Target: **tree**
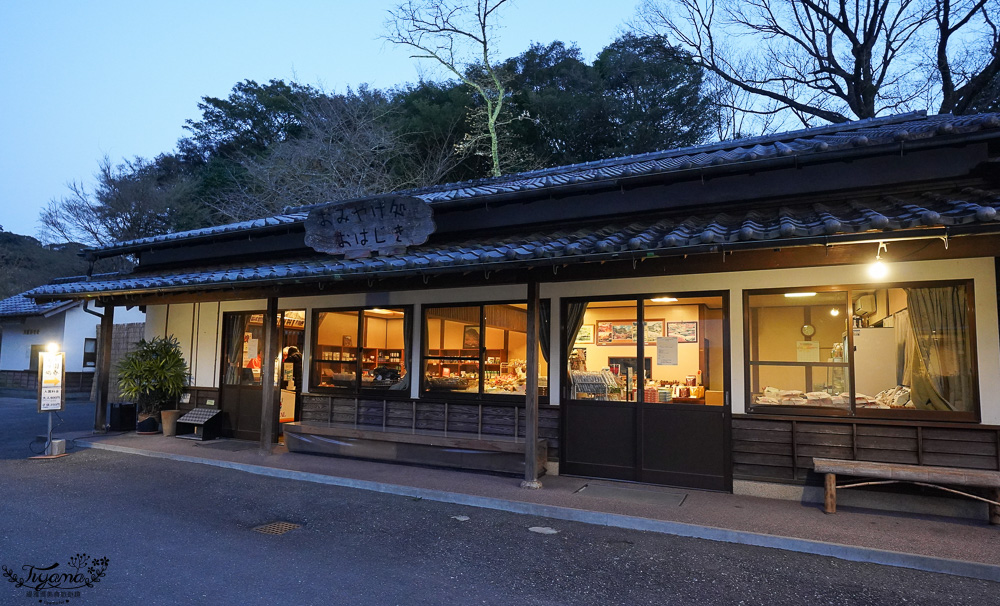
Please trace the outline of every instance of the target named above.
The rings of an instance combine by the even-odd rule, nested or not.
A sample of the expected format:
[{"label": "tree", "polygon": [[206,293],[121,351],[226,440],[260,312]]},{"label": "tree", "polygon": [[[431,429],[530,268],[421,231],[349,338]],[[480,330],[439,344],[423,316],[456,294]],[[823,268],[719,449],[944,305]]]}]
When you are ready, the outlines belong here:
[{"label": "tree", "polygon": [[703,72],[691,64],[688,54],[667,45],[662,37],[626,34],[604,48],[592,65],[586,65],[578,49],[556,41],[547,46],[536,45],[504,64],[504,70],[511,74],[509,104],[513,113],[527,117],[514,123],[511,130],[517,134],[516,145],[530,150],[547,165],[568,164],[695,144],[708,138],[718,115],[711,100],[704,94]]},{"label": "tree", "polygon": [[765,115],[788,110],[807,126],[817,119],[836,123],[935,104],[940,112],[964,113],[1000,71],[1000,35],[997,28],[999,0],[707,0],[645,0],[639,12],[643,27],[663,35],[692,54],[695,64],[713,73],[723,82],[749,93],[753,102],[735,109]]},{"label": "tree", "polygon": [[602,78],[605,96],[618,144],[608,155],[634,154],[697,144],[705,140],[715,119],[713,103],[702,95],[703,78],[701,69],[693,64],[689,54],[669,45],[663,36],[640,36],[626,34],[605,47],[593,65]]},{"label": "tree", "polygon": [[472,0],[408,0],[392,9],[387,24],[389,33],[384,37],[390,42],[410,47],[418,51],[413,57],[435,61],[476,93],[483,103],[485,125],[488,135],[492,163],[491,176],[502,175],[499,146],[498,127],[507,91],[503,76],[494,68],[493,43],[496,13],[509,0],[475,0],[475,7],[471,7]]},{"label": "tree", "polygon": [[476,159],[470,157],[468,147],[461,144],[469,138],[472,125],[469,118],[470,108],[474,103],[473,93],[465,86],[453,80],[441,83],[422,81],[417,84],[398,88],[391,93],[393,111],[384,115],[406,148],[407,153],[398,157],[393,169],[417,186],[460,181],[481,177],[484,172]]},{"label": "tree", "polygon": [[604,83],[599,72],[585,62],[579,48],[555,41],[547,45],[535,44],[522,54],[505,62],[502,70],[510,75],[510,107],[513,114],[527,118],[513,122],[510,129],[516,139],[516,145],[527,150],[546,165],[564,165],[594,160],[608,155],[608,150],[617,146],[604,93]]},{"label": "tree", "polygon": [[230,157],[236,154],[261,154],[273,143],[298,136],[302,132],[301,117],[301,100],[315,95],[316,91],[309,87],[272,79],[263,86],[252,80],[246,80],[235,85],[227,98],[203,97],[197,108],[203,113],[200,120],[187,120],[184,128],[192,134],[179,142],[179,151],[182,156],[194,157],[206,163],[213,157]]},{"label": "tree", "polygon": [[297,96],[293,109],[297,124],[297,136],[271,142],[264,151],[235,153],[228,159],[239,173],[230,179],[231,185],[206,201],[227,220],[243,220],[281,212],[284,208],[325,202],[387,192],[423,184],[418,178],[399,168],[408,151],[388,116],[393,110],[390,99],[382,92],[362,87],[355,93],[350,91],[342,95],[330,95],[315,90],[308,96]]},{"label": "tree", "polygon": [[107,156],[100,162],[96,185],[93,191],[88,191],[82,183],[73,182],[69,185],[70,195],[53,201],[41,212],[42,233],[52,242],[76,242],[96,246],[105,246],[117,242],[161,234],[204,225],[207,221],[204,211],[191,196],[194,186],[190,179],[169,169],[173,160],[168,156],[160,156],[154,162],[138,157],[115,166]]}]

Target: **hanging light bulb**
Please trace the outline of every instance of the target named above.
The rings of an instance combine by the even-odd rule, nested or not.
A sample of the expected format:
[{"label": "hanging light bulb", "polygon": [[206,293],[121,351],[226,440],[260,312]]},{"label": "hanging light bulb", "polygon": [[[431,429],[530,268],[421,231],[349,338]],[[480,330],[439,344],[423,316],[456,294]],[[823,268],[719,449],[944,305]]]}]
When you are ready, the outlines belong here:
[{"label": "hanging light bulb", "polygon": [[869,267],[869,274],[872,278],[879,279],[885,278],[888,274],[888,267],[881,259],[881,253],[883,250],[887,252],[887,245],[883,242],[879,242],[879,248],[878,248],[875,261]]}]

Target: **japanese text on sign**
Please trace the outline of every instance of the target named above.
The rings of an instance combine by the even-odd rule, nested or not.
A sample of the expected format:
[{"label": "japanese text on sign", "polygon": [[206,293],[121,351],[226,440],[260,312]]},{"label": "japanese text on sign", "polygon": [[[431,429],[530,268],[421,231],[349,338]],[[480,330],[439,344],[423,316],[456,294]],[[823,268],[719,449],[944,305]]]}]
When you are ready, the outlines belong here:
[{"label": "japanese text on sign", "polygon": [[40,352],[39,369],[39,399],[38,412],[45,412],[59,411],[63,410],[63,403],[64,353]]},{"label": "japanese text on sign", "polygon": [[420,199],[400,196],[389,196],[362,200],[330,204],[312,209],[306,221],[306,244],[318,251],[334,254],[343,254],[348,258],[368,257],[373,252],[384,254],[399,254],[408,246],[423,244],[434,230],[431,208]]}]

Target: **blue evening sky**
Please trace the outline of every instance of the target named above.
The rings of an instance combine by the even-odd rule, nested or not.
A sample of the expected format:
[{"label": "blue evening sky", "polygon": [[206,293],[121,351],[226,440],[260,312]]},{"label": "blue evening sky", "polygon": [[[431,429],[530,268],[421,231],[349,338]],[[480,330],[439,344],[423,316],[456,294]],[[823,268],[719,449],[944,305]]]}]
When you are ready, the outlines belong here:
[{"label": "blue evening sky", "polygon": [[[0,9],[0,137],[0,223],[6,231],[36,236],[38,213],[52,199],[66,195],[68,182],[79,181],[90,187],[100,159],[106,155],[117,163],[124,157],[151,157],[174,149],[186,119],[198,117],[197,102],[204,96],[226,97],[234,84],[247,78],[263,82],[276,77],[337,91],[366,82],[379,89],[442,75],[409,58],[409,53],[379,39],[391,0],[303,0],[170,0],[164,3],[129,0],[1,0]],[[634,13],[637,0],[519,0],[502,14],[499,50],[502,57],[516,56],[534,42],[561,41],[578,44],[588,61],[617,36]]]}]

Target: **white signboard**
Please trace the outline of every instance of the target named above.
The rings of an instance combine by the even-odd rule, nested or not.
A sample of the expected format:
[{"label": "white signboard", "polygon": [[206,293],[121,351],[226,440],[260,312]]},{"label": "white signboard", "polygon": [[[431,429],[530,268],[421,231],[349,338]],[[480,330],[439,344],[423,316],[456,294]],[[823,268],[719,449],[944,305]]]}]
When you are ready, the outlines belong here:
[{"label": "white signboard", "polygon": [[62,411],[64,407],[64,372],[65,352],[39,352],[39,374],[38,381],[39,387],[38,412],[55,412]]},{"label": "white signboard", "polygon": [[820,345],[819,341],[796,341],[796,354],[797,362],[820,362]]},{"label": "white signboard", "polygon": [[678,365],[678,337],[656,337],[656,364],[674,366]]}]

